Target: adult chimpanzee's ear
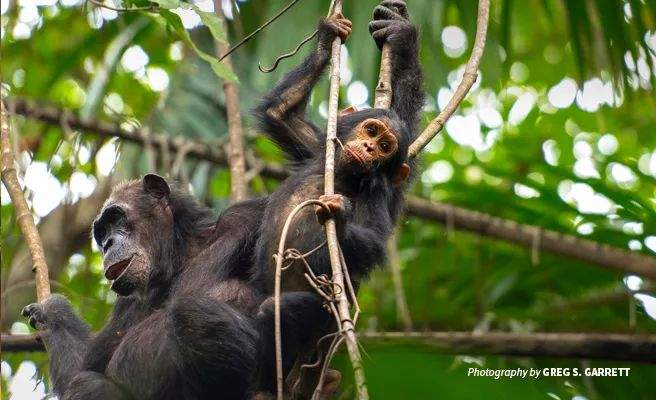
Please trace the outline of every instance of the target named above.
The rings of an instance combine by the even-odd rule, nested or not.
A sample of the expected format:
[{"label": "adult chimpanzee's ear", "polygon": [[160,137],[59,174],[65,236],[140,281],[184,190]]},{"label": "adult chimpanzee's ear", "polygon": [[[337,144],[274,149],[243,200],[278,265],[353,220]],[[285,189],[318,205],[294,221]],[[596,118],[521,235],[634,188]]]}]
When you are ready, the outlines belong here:
[{"label": "adult chimpanzee's ear", "polygon": [[352,105],[349,106],[339,112],[340,117],[341,116],[349,114],[358,111],[356,107]]},{"label": "adult chimpanzee's ear", "polygon": [[403,163],[397,170],[392,178],[392,183],[396,186],[397,186],[404,182],[408,177],[410,173],[410,168],[408,164],[407,163]]},{"label": "adult chimpanzee's ear", "polygon": [[170,196],[170,188],[168,184],[165,179],[158,175],[154,174],[148,174],[143,177],[142,182],[143,187],[145,192],[151,195],[156,198],[161,198]]}]

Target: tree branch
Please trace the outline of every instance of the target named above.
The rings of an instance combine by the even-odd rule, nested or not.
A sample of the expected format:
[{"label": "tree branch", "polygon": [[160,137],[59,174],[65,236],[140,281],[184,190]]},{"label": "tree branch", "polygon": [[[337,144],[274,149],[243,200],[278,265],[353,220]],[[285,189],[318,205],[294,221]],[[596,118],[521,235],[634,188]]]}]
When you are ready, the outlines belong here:
[{"label": "tree branch", "polygon": [[486,354],[527,357],[551,357],[597,359],[651,363],[656,363],[656,335],[647,334],[577,333],[530,333],[524,334],[500,332],[490,332],[482,334],[476,334],[469,332],[379,332],[359,334],[359,337],[368,342],[391,342],[395,344],[412,343],[422,343],[450,353],[465,354]]},{"label": "tree branch", "polygon": [[[116,137],[126,141],[142,145],[148,145],[159,149],[165,142],[170,153],[177,154],[183,145],[186,149],[188,156],[220,165],[229,165],[224,152],[214,146],[198,141],[193,141],[181,137],[177,138],[163,134],[150,134],[147,129],[141,129],[127,130],[122,128],[116,123],[93,120],[84,120],[63,109],[46,106],[37,106],[20,99],[14,99],[11,103],[16,114],[54,125],[59,126],[63,123],[67,125],[72,129],[79,130],[109,138]],[[267,177],[283,180],[288,174],[282,166],[268,164],[263,167],[262,174]],[[163,140],[157,139],[163,136]]]},{"label": "tree branch", "polygon": [[434,118],[420,135],[410,146],[408,153],[408,158],[414,158],[442,129],[447,120],[450,118],[476,81],[478,74],[478,66],[484,50],[486,38],[489,16],[489,0],[479,0],[477,22],[477,26],[472,53],[466,65],[462,80],[445,108]]},{"label": "tree branch", "polygon": [[[248,196],[245,175],[245,163],[244,150],[242,140],[242,121],[240,109],[238,86],[235,82],[224,80],[223,87],[227,112],[228,131],[230,143],[229,146],[229,163],[231,175],[231,199],[233,203],[245,200]],[[228,30],[222,6],[222,0],[214,0],[214,9],[227,35]],[[216,41],[216,53],[218,57],[228,52],[229,46],[226,38],[226,42]],[[222,62],[233,70],[232,60],[230,56],[225,56]]]},{"label": "tree branch", "polygon": [[29,248],[33,263],[33,270],[35,275],[37,298],[39,302],[46,300],[50,295],[50,290],[48,274],[48,270],[40,237],[38,232],[31,212],[26,201],[17,176],[17,172],[15,168],[15,161],[9,137],[9,117],[4,105],[4,101],[0,101],[0,140],[2,147],[2,156],[1,177],[13,204],[18,224]]},{"label": "tree branch", "polygon": [[[539,249],[599,265],[624,274],[629,273],[636,274],[648,278],[656,279],[656,258],[643,254],[595,242],[572,235],[544,229],[531,225],[524,224],[483,213],[453,206],[448,204],[433,202],[413,196],[407,196],[406,210],[408,215],[450,225],[458,229],[514,243],[529,248],[534,245],[537,231],[540,236]],[[62,122],[74,129],[96,134],[105,137],[117,137],[133,143],[144,144],[143,130],[126,131],[116,124],[97,121],[83,121],[77,116],[54,107],[41,107],[32,105],[22,100],[14,100],[12,104],[15,113],[47,123],[59,126]],[[206,144],[183,139],[179,141],[167,136],[169,149],[176,153],[181,143],[189,143],[189,156],[221,165],[228,165],[225,155],[221,152]],[[263,163],[259,167],[263,177],[281,180],[288,176],[287,170],[282,166],[270,163]],[[154,147],[161,146],[161,141],[151,141]]]},{"label": "tree branch", "polygon": [[477,212],[456,207],[451,205],[436,203],[414,197],[407,197],[408,212],[412,215],[433,220],[442,223],[451,222],[455,228],[462,229],[485,236],[496,238],[519,244],[525,247],[530,247],[534,245],[536,235],[540,235],[539,250],[544,250],[589,262],[626,274],[636,274],[656,280],[656,258],[573,236],[543,229],[532,225],[527,225]]},{"label": "tree branch", "polygon": [[[656,335],[650,334],[579,333],[525,333],[490,332],[483,334],[474,334],[470,332],[366,332],[357,334],[359,339],[369,344],[422,344],[435,348],[439,353],[458,354],[473,354],[524,357],[543,357],[612,360],[656,364]],[[3,351],[8,352],[31,351],[43,351],[44,347],[36,334],[22,335],[11,335],[3,334],[1,338]]]}]

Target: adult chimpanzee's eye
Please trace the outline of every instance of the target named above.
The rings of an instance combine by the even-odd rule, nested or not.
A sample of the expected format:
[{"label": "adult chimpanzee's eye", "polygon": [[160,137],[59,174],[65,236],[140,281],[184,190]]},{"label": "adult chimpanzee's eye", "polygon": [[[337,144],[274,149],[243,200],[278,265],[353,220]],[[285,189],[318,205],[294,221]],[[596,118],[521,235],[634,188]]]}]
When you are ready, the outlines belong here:
[{"label": "adult chimpanzee's eye", "polygon": [[366,126],[366,130],[369,136],[375,136],[377,132],[377,130],[376,125],[372,124]]},{"label": "adult chimpanzee's eye", "polygon": [[380,144],[380,148],[386,153],[390,150],[390,145],[389,143],[384,141]]}]

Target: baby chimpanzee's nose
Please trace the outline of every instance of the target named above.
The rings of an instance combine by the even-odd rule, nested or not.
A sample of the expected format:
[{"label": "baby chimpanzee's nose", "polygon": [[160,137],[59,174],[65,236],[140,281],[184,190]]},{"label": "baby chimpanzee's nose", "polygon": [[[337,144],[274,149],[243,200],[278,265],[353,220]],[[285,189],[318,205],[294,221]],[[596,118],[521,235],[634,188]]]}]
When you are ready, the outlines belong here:
[{"label": "baby chimpanzee's nose", "polygon": [[369,141],[365,141],[364,143],[365,149],[368,153],[373,153],[375,148],[373,143]]}]

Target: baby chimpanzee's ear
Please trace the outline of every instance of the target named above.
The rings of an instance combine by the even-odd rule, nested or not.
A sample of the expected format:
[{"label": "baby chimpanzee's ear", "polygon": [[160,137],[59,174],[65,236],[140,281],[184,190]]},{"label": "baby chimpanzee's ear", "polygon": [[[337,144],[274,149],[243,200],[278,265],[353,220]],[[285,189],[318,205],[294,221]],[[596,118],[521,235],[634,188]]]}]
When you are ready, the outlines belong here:
[{"label": "baby chimpanzee's ear", "polygon": [[143,187],[145,192],[156,198],[161,198],[170,196],[170,188],[168,184],[165,179],[158,175],[154,174],[148,174],[143,177],[142,182]]},{"label": "baby chimpanzee's ear", "polygon": [[344,109],[340,111],[339,110],[339,115],[341,116],[356,112],[358,111],[356,107],[352,105],[350,105]]},{"label": "baby chimpanzee's ear", "polygon": [[404,182],[408,177],[410,173],[410,168],[408,164],[407,163],[403,163],[397,170],[392,178],[392,181],[393,185],[397,186]]}]

